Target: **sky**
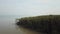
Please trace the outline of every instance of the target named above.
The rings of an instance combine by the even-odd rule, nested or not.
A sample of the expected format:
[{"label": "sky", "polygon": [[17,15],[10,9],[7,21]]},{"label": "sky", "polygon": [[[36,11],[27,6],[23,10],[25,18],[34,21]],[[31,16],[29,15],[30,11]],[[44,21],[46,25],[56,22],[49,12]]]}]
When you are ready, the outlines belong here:
[{"label": "sky", "polygon": [[56,14],[60,15],[60,0],[0,0],[0,15],[16,15],[27,16],[40,15],[48,15],[52,14],[55,15],[53,14],[57,15]]}]

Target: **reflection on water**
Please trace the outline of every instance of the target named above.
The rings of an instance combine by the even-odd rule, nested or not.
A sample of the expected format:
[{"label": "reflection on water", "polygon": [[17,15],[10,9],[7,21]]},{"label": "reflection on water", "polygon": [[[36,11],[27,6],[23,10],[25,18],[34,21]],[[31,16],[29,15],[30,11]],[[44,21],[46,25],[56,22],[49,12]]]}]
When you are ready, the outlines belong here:
[{"label": "reflection on water", "polygon": [[[0,19],[0,34],[39,34],[38,32],[35,32],[35,31],[31,31],[32,30],[26,29],[26,28],[20,27],[20,28],[19,27],[15,25],[15,19],[11,19],[11,18],[9,18],[7,19],[7,18],[2,19],[2,18]],[[41,33],[40,34],[41,34]]]},{"label": "reflection on water", "polygon": [[30,30],[25,28],[16,26],[17,30],[19,30],[21,33],[26,34],[42,34],[35,31]]}]

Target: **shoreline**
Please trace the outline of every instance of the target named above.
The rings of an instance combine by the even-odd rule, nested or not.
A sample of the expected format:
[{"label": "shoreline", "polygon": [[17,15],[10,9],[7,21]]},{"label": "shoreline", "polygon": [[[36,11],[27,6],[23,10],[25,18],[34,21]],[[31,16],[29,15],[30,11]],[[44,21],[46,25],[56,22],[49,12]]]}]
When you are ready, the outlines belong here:
[{"label": "shoreline", "polygon": [[[60,28],[60,23],[59,18],[60,20],[60,15],[50,15],[46,16],[41,16],[31,17],[27,17],[19,19],[18,18],[19,22],[15,23],[19,26],[21,26],[29,29],[38,31],[39,32],[48,33],[46,32],[50,33],[55,30],[57,31],[60,31],[59,26]],[[55,29],[54,30],[54,28],[55,28]],[[53,30],[52,31],[52,29],[53,29]],[[56,30],[56,29],[57,29],[58,30]]]}]

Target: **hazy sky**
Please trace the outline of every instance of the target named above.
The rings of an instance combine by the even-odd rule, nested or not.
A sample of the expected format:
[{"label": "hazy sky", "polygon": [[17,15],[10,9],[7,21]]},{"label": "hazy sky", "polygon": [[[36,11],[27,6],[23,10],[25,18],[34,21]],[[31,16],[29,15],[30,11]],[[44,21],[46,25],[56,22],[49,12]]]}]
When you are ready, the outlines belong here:
[{"label": "hazy sky", "polygon": [[29,16],[30,15],[39,15],[52,14],[60,14],[60,0],[0,0],[0,15],[24,15],[22,16],[27,15]]}]

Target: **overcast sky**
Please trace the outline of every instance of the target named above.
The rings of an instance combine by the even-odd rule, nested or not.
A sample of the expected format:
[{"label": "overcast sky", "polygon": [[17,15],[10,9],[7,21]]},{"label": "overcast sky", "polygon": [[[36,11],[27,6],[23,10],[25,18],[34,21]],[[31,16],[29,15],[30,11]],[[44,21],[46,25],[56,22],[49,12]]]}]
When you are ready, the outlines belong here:
[{"label": "overcast sky", "polygon": [[28,15],[26,16],[33,15],[40,15],[53,14],[60,14],[60,0],[0,0],[0,15]]}]

